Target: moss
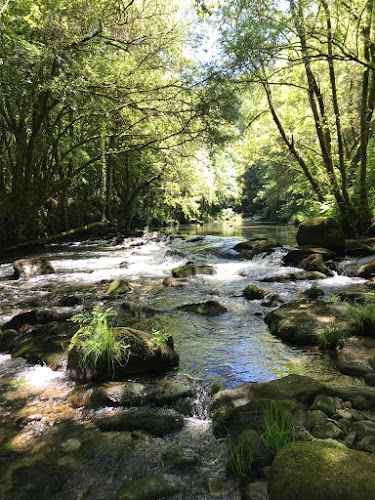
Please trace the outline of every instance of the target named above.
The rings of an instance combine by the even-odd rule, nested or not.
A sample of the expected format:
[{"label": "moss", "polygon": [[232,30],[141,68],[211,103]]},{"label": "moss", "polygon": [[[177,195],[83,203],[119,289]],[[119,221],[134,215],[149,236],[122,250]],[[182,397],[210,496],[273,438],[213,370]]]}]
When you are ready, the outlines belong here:
[{"label": "moss", "polygon": [[269,294],[269,291],[262,288],[260,288],[255,285],[249,285],[243,290],[242,294],[246,299],[251,300],[256,300],[263,299],[268,292]]},{"label": "moss", "polygon": [[174,476],[163,474],[153,474],[132,481],[128,480],[123,482],[123,484],[116,494],[116,500],[156,500],[168,497],[174,494],[180,489],[181,485],[180,481]]},{"label": "moss", "polygon": [[199,274],[210,275],[216,274],[216,269],[214,266],[206,265],[197,266],[197,265],[188,264],[177,268],[172,269],[172,274],[174,278],[184,278],[197,275]]},{"label": "moss", "polygon": [[133,290],[134,286],[124,279],[117,279],[113,281],[112,281],[106,290],[105,294],[110,295],[121,295]]},{"label": "moss", "polygon": [[367,500],[373,497],[375,489],[375,457],[362,452],[340,449],[328,443],[302,442],[296,442],[283,448],[273,461],[271,478],[269,485],[270,500],[319,500],[323,499],[336,500]]}]

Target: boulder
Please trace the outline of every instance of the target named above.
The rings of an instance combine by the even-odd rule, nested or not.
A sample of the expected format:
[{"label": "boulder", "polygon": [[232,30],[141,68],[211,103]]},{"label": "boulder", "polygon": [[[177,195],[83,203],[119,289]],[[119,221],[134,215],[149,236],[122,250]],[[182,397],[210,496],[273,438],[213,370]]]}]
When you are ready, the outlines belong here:
[{"label": "boulder", "polygon": [[345,248],[346,254],[349,256],[362,257],[370,256],[375,254],[375,250],[365,243],[361,241],[349,239],[348,238],[345,242]]},{"label": "boulder", "polygon": [[204,275],[213,275],[217,273],[216,267],[209,265],[200,265],[189,264],[176,268],[172,269],[172,274],[174,278],[184,278],[201,274]]},{"label": "boulder", "polygon": [[288,445],[281,449],[273,462],[269,488],[270,500],[353,500],[367,500],[373,497],[375,489],[375,457],[362,452],[334,447],[328,443],[304,442],[297,442]]},{"label": "boulder", "polygon": [[141,430],[156,436],[163,436],[181,430],[184,425],[184,420],[182,416],[176,412],[170,410],[166,411],[160,409],[146,408],[135,408],[128,410],[121,410],[96,420],[96,424],[100,430],[107,432],[120,431],[130,431]]},{"label": "boulder", "polygon": [[353,424],[351,428],[351,431],[356,432],[357,440],[361,441],[363,439],[369,436],[375,436],[375,423],[371,421],[366,420],[362,420]]},{"label": "boulder", "polygon": [[255,285],[249,285],[243,290],[242,294],[246,299],[251,300],[257,300],[265,298],[268,295],[272,293],[271,291],[263,288],[258,287]]},{"label": "boulder", "polygon": [[128,359],[126,363],[120,364],[118,362],[108,363],[107,357],[101,356],[93,367],[89,360],[86,366],[81,366],[76,346],[81,332],[80,329],[72,339],[68,357],[68,369],[72,377],[77,379],[84,380],[106,381],[112,379],[120,379],[128,377],[130,375],[138,375],[151,373],[155,374],[165,372],[177,366],[179,361],[179,356],[174,350],[172,336],[163,345],[155,341],[154,336],[146,332],[124,327],[113,328],[118,340],[123,340],[124,344],[129,345],[128,352]]},{"label": "boulder", "polygon": [[[283,305],[265,316],[265,320],[272,334],[279,338],[296,345],[320,345],[320,336],[323,332],[334,320],[341,321],[347,310],[345,304],[338,303],[294,301]],[[346,334],[349,335],[361,332],[361,326],[357,320],[354,319],[346,321],[342,328],[346,330]]]},{"label": "boulder", "polygon": [[317,271],[324,274],[328,276],[332,276],[333,274],[331,270],[327,267],[321,254],[313,254],[300,261],[299,266],[303,269],[307,271]]},{"label": "boulder", "polygon": [[336,369],[342,373],[353,377],[365,377],[366,375],[372,371],[372,369],[368,367],[354,363],[346,361],[338,361],[336,364]]},{"label": "boulder", "polygon": [[112,281],[107,288],[105,293],[112,296],[121,295],[127,293],[132,290],[134,289],[134,285],[131,284],[128,280],[124,279],[117,279],[113,281]]},{"label": "boulder", "polygon": [[50,262],[43,258],[31,258],[29,259],[20,259],[13,262],[14,271],[14,278],[18,279],[19,278],[32,277],[46,274],[50,274],[55,272]]},{"label": "boulder", "polygon": [[317,247],[305,246],[290,249],[286,255],[284,255],[283,260],[284,265],[291,266],[298,266],[301,261],[313,255],[321,255],[323,260],[326,261],[336,258],[336,252],[329,250],[325,248]]},{"label": "boulder", "polygon": [[336,219],[328,217],[318,217],[302,222],[299,227],[296,236],[298,245],[303,246],[303,245],[316,246],[329,249],[341,254],[345,252],[345,238],[341,227]]},{"label": "boulder", "polygon": [[227,308],[222,305],[216,301],[206,301],[208,302],[200,303],[188,304],[180,306],[176,309],[189,312],[194,312],[200,314],[210,316],[217,316],[227,312]]},{"label": "boulder", "polygon": [[3,330],[10,329],[19,330],[25,325],[41,325],[46,324],[50,322],[64,322],[75,314],[75,311],[71,309],[67,310],[45,309],[36,309],[23,313],[19,314],[15,316],[10,320],[3,324],[1,328]]},{"label": "boulder", "polygon": [[272,239],[254,239],[240,242],[232,248],[246,258],[251,259],[255,256],[264,253],[271,253],[275,248],[283,246],[277,241]]},{"label": "boulder", "polygon": [[374,277],[375,277],[375,259],[372,259],[372,260],[357,267],[356,271],[356,275],[359,277],[366,279],[370,279]]},{"label": "boulder", "polygon": [[336,409],[332,399],[328,396],[324,395],[317,395],[315,398],[313,403],[310,409],[310,411],[317,410],[319,410],[325,413],[328,417],[331,417],[336,413]]}]

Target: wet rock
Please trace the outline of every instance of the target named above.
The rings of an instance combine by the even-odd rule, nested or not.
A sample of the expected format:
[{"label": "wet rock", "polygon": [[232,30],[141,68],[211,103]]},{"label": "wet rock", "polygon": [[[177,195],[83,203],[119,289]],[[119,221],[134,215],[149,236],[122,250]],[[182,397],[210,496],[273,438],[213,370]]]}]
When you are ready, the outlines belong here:
[{"label": "wet rock", "polygon": [[255,285],[249,285],[243,290],[242,294],[246,299],[251,300],[257,300],[265,298],[268,295],[272,293],[271,291],[263,288],[258,287]]},{"label": "wet rock", "polygon": [[75,313],[75,311],[71,309],[66,310],[52,309],[36,309],[15,316],[10,320],[2,325],[2,330],[11,329],[19,330],[24,324],[31,325],[42,325],[51,322],[62,322],[72,317]]},{"label": "wet rock", "polygon": [[134,285],[129,282],[128,280],[124,279],[116,279],[110,283],[105,292],[107,295],[114,296],[125,294],[134,289]]},{"label": "wet rock", "polygon": [[130,262],[124,261],[120,263],[119,268],[121,269],[125,269],[129,268],[130,264],[128,263]]},{"label": "wet rock", "polygon": [[[370,410],[375,407],[375,393],[372,389],[368,388],[358,387],[347,387],[333,388],[327,387],[324,391],[325,394],[332,396],[339,396],[343,400],[347,402],[349,400],[353,408],[359,410]],[[352,413],[354,418],[353,410],[348,408],[348,411]],[[358,411],[354,413],[358,415]]]},{"label": "wet rock", "polygon": [[192,276],[201,275],[199,274],[206,275],[214,275],[218,272],[215,267],[210,265],[200,265],[189,264],[176,268],[172,269],[172,274],[174,278],[184,278]]},{"label": "wet rock", "polygon": [[345,240],[345,249],[347,256],[364,257],[369,256],[374,254],[375,250],[365,243],[358,240],[349,239]]},{"label": "wet rock", "polygon": [[[272,334],[281,339],[296,345],[320,345],[320,336],[324,329],[335,319],[340,320],[346,312],[346,304],[335,303],[295,301],[283,305],[265,316],[265,320]],[[348,320],[342,326],[347,336],[349,336],[362,331],[359,321],[353,320]]]},{"label": "wet rock", "polygon": [[14,276],[16,279],[21,278],[38,276],[39,275],[50,274],[55,272],[51,264],[48,260],[41,258],[31,258],[29,259],[20,259],[13,262],[13,266],[15,271]]},{"label": "wet rock", "polygon": [[327,267],[321,254],[312,254],[299,262],[299,267],[307,271],[317,271],[322,273],[328,276],[332,276],[333,274],[331,270]]},{"label": "wet rock", "polygon": [[132,408],[134,409],[120,411],[96,420],[96,424],[100,430],[112,432],[115,431],[132,431],[139,430],[147,432],[155,436],[162,436],[167,435],[182,429],[184,425],[184,420],[182,416],[176,412],[170,411],[165,411],[148,408]]},{"label": "wet rock", "polygon": [[204,315],[213,316],[217,316],[227,312],[227,308],[222,305],[216,301],[206,301],[208,302],[200,303],[188,304],[180,306],[177,309],[184,311],[193,312]]},{"label": "wet rock", "polygon": [[213,477],[209,477],[207,480],[207,487],[208,491],[212,494],[216,494],[223,490],[223,481],[221,477],[215,476]]},{"label": "wet rock", "polygon": [[372,260],[357,267],[356,272],[356,276],[367,279],[372,279],[375,275],[375,259]]},{"label": "wet rock", "polygon": [[373,473],[375,466],[375,458],[365,453],[352,450],[339,449],[325,443],[305,442],[297,442],[282,448],[272,464],[272,473],[269,485],[270,500],[289,500],[293,499],[314,500],[320,499],[339,500],[366,500],[372,497],[375,490],[375,477]]},{"label": "wet rock", "polygon": [[150,317],[158,313],[158,311],[154,309],[148,307],[144,307],[139,305],[134,305],[126,303],[122,303],[121,305],[121,309],[123,310],[132,317],[141,319]]},{"label": "wet rock", "polygon": [[326,279],[327,277],[326,275],[321,273],[317,271],[303,271],[305,272],[292,273],[262,278],[262,282],[279,282],[300,281],[305,280],[310,281],[322,279]]},{"label": "wet rock", "polygon": [[300,262],[309,257],[313,255],[320,255],[324,262],[328,261],[335,258],[336,254],[334,251],[319,247],[309,246],[303,246],[299,247],[290,249],[286,255],[284,255],[283,260],[284,265],[291,266],[298,266]]},{"label": "wet rock", "polygon": [[343,253],[345,249],[345,240],[343,232],[339,224],[336,219],[328,217],[318,217],[302,222],[299,226],[296,237],[298,245],[303,246],[303,245],[316,246],[329,249],[339,253]]},{"label": "wet rock", "polygon": [[283,302],[282,298],[278,294],[274,294],[270,293],[272,294],[266,296],[264,301],[261,304],[262,306],[267,307],[275,307]]},{"label": "wet rock", "polygon": [[324,291],[320,288],[315,285],[314,285],[307,289],[303,292],[303,294],[307,299],[311,300],[315,300],[319,297],[320,297],[324,295]]},{"label": "wet rock", "polygon": [[109,364],[107,358],[103,355],[97,359],[95,365],[89,359],[86,366],[82,366],[77,349],[80,332],[79,330],[72,339],[71,346],[68,357],[68,369],[72,377],[82,380],[89,380],[102,381],[125,378],[133,374],[162,373],[167,371],[177,366],[179,361],[179,356],[174,350],[172,336],[162,344],[156,342],[153,335],[146,332],[124,327],[116,327],[114,331],[118,339],[120,339],[128,346],[128,355],[127,362],[121,364],[115,361]]},{"label": "wet rock", "polygon": [[77,295],[72,295],[70,296],[65,296],[60,298],[58,302],[58,305],[64,307],[72,307],[83,304],[83,298]]},{"label": "wet rock", "polygon": [[267,486],[267,482],[265,481],[257,481],[259,482],[254,482],[247,485],[245,491],[244,496],[245,500],[269,500],[269,496]]},{"label": "wet rock", "polygon": [[272,239],[271,240],[265,239],[253,239],[255,240],[250,240],[239,243],[232,248],[246,258],[251,259],[255,256],[264,253],[271,253],[275,248],[283,246],[277,241]]},{"label": "wet rock", "polygon": [[317,395],[315,398],[313,403],[310,409],[310,411],[317,410],[319,410],[323,412],[329,417],[330,417],[336,413],[336,409],[334,404],[332,400],[329,396],[321,395]]},{"label": "wet rock", "polygon": [[199,461],[197,452],[194,449],[186,447],[187,448],[181,448],[179,447],[175,449],[170,449],[162,455],[163,464],[168,470],[172,469],[177,470],[184,470],[195,466]]},{"label": "wet rock", "polygon": [[[372,372],[365,375],[364,381],[365,379],[365,382],[368,386],[375,387],[375,373]],[[373,366],[372,369],[374,368]]]},{"label": "wet rock", "polygon": [[187,279],[183,278],[178,278],[168,277],[163,280],[163,284],[166,286],[171,287],[177,287],[181,288],[185,287],[189,285],[189,281]]},{"label": "wet rock", "polygon": [[355,377],[365,377],[368,373],[372,371],[372,369],[364,366],[350,362],[344,361],[338,361],[336,364],[336,369],[343,373],[343,374]]},{"label": "wet rock", "polygon": [[125,480],[116,494],[116,500],[157,500],[169,497],[179,491],[183,486],[182,481],[176,476],[164,474],[152,474],[133,480]]}]

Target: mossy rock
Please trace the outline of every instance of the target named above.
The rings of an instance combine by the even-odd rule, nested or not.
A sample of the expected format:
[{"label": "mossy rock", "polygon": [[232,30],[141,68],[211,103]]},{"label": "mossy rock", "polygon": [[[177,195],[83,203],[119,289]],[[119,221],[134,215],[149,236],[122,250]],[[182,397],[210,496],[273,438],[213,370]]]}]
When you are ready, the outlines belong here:
[{"label": "mossy rock", "polygon": [[218,272],[215,267],[210,265],[198,265],[189,264],[176,268],[172,269],[172,276],[175,278],[186,278],[191,276],[202,275],[214,275]]},{"label": "mossy rock", "polygon": [[149,433],[155,436],[163,436],[181,430],[184,425],[184,418],[179,414],[172,411],[165,411],[148,408],[138,408],[133,410],[120,411],[96,420],[96,425],[103,431],[109,432],[118,431],[128,431],[141,430]]},{"label": "mossy rock", "polygon": [[257,255],[264,253],[271,253],[275,248],[283,246],[277,240],[269,239],[252,239],[254,240],[249,240],[239,243],[233,247],[234,250],[240,253],[243,257],[251,259]]},{"label": "mossy rock", "polygon": [[368,436],[363,438],[358,444],[358,448],[360,451],[364,451],[373,455],[375,455],[375,437],[373,434],[372,436]]},{"label": "mossy rock", "polygon": [[299,267],[307,271],[317,271],[322,273],[328,276],[332,276],[333,274],[331,270],[327,266],[324,261],[322,254],[312,254],[299,262]]},{"label": "mossy rock", "polygon": [[142,331],[124,327],[113,328],[119,340],[120,338],[128,347],[129,356],[127,362],[123,364],[115,362],[109,364],[107,359],[103,357],[99,358],[95,366],[88,362],[84,367],[81,363],[75,346],[81,332],[79,330],[72,339],[68,357],[68,369],[72,377],[81,380],[93,380],[97,381],[116,380],[122,379],[134,374],[154,374],[163,373],[176,367],[179,361],[179,356],[174,350],[173,340],[171,336],[163,345],[156,344],[153,335]]},{"label": "mossy rock", "polygon": [[328,217],[315,217],[315,218],[304,221],[299,226],[296,237],[298,245],[302,246],[305,245],[316,246],[329,249],[338,253],[343,253],[345,250],[345,238],[341,227],[335,218]]},{"label": "mossy rock", "polygon": [[337,370],[346,375],[348,375],[354,377],[365,377],[368,373],[372,372],[372,368],[361,365],[354,363],[341,360],[343,361],[338,361],[335,366]]},{"label": "mossy rock", "polygon": [[302,247],[293,248],[288,251],[286,255],[284,255],[283,260],[284,265],[291,266],[298,266],[300,262],[309,257],[313,255],[320,255],[324,262],[336,258],[336,252],[329,250],[325,248],[310,246],[300,246]]},{"label": "mossy rock", "polygon": [[312,405],[310,409],[310,411],[316,410],[320,410],[326,414],[329,417],[333,416],[336,412],[336,409],[332,399],[328,396],[320,394],[315,397]]},{"label": "mossy rock", "polygon": [[370,256],[375,254],[375,250],[365,243],[359,240],[347,239],[345,242],[345,246],[346,254],[350,256],[361,257]]},{"label": "mossy rock", "polygon": [[[326,387],[323,392],[328,395],[341,398],[344,401],[350,401],[353,407],[358,410],[370,410],[375,408],[375,392],[373,389],[362,387],[342,387],[338,388],[334,387]],[[351,412],[353,410],[347,410]]]},{"label": "mossy rock", "polygon": [[157,500],[169,497],[179,491],[182,487],[182,483],[180,479],[175,476],[164,474],[151,474],[141,478],[130,480],[125,480],[115,496],[116,500]]},{"label": "mossy rock", "polygon": [[276,400],[294,400],[306,403],[312,401],[315,396],[323,391],[326,386],[317,380],[310,377],[294,374],[292,374],[285,377],[261,384],[255,384],[254,389],[254,397],[267,397]]},{"label": "mossy rock", "polygon": [[121,295],[125,294],[134,289],[134,285],[129,282],[128,280],[124,279],[117,279],[113,281],[112,281],[107,288],[105,293],[108,295],[113,296]]},{"label": "mossy rock", "polygon": [[272,292],[263,288],[258,287],[255,285],[249,285],[243,290],[242,294],[246,299],[251,300],[259,300],[264,298]]},{"label": "mossy rock", "polygon": [[183,305],[178,307],[179,310],[190,312],[194,312],[200,314],[210,316],[217,316],[227,312],[227,308],[222,305],[216,301],[206,301],[208,302],[200,303],[189,304]]},{"label": "mossy rock", "polygon": [[273,462],[269,488],[270,500],[366,500],[373,498],[375,487],[375,457],[362,452],[334,447],[327,443],[305,442],[297,442],[288,445],[281,449]]},{"label": "mossy rock", "polygon": [[319,297],[323,296],[324,295],[324,291],[320,288],[315,285],[312,286],[304,291],[303,294],[307,299],[311,300],[315,300]]},{"label": "mossy rock", "polygon": [[375,259],[372,259],[372,260],[366,263],[359,265],[356,270],[356,275],[359,277],[366,279],[370,279],[374,277],[375,275]]},{"label": "mossy rock", "polygon": [[294,301],[283,305],[265,316],[265,320],[272,334],[281,339],[295,345],[320,345],[320,336],[325,329],[335,320],[342,323],[343,317],[348,318],[342,327],[346,330],[347,336],[362,333],[361,321],[348,317],[348,305],[340,303]]}]

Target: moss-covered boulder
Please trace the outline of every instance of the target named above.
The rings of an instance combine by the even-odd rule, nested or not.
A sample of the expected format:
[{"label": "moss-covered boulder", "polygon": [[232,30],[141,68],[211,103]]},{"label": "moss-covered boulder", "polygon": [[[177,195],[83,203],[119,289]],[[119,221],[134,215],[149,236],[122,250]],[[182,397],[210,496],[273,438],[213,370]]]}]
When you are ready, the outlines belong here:
[{"label": "moss-covered boulder", "polygon": [[306,245],[311,246],[316,246],[329,249],[341,254],[345,251],[345,240],[343,232],[339,224],[336,219],[328,217],[316,217],[302,222],[299,227],[296,235],[297,241],[300,246]]},{"label": "moss-covered boulder", "polygon": [[107,288],[105,293],[108,295],[113,296],[121,295],[125,294],[134,289],[134,285],[129,282],[128,280],[124,279],[117,279],[113,281],[112,281]]},{"label": "moss-covered boulder", "polygon": [[119,431],[128,431],[141,430],[156,436],[163,436],[181,430],[184,425],[184,420],[182,416],[176,412],[170,410],[166,411],[150,408],[132,408],[134,409],[119,411],[96,420],[96,424],[100,430],[108,432]]},{"label": "moss-covered boulder", "polygon": [[191,276],[202,275],[214,275],[218,272],[215,267],[210,265],[201,265],[187,264],[177,268],[172,269],[172,274],[174,278],[186,278]]},{"label": "moss-covered boulder", "polygon": [[283,246],[277,240],[269,239],[253,239],[251,240],[243,241],[234,246],[233,249],[241,254],[245,258],[251,259],[257,255],[264,253],[271,253],[275,248]]},{"label": "moss-covered boulder", "polygon": [[373,259],[368,262],[360,265],[359,265],[356,270],[356,275],[359,277],[366,279],[370,279],[374,277],[375,277],[375,259]]},{"label": "moss-covered boulder", "polygon": [[339,322],[346,335],[361,333],[362,329],[359,320],[347,318],[344,323],[342,319],[348,317],[346,305],[341,303],[311,302],[299,301],[295,301],[283,305],[265,316],[265,321],[273,335],[292,344],[299,345],[318,345],[321,343],[320,336],[325,329],[335,321]]},{"label": "moss-covered boulder", "polygon": [[299,267],[307,271],[317,271],[322,273],[328,276],[332,276],[333,274],[332,272],[325,263],[322,254],[313,254],[303,259],[299,263]]},{"label": "moss-covered boulder", "polygon": [[329,250],[325,248],[310,246],[301,246],[303,247],[292,248],[284,255],[283,259],[283,263],[288,266],[298,266],[300,262],[309,257],[313,255],[320,255],[324,262],[336,258],[336,252]]},{"label": "moss-covered boulder", "polygon": [[337,448],[325,443],[305,442],[296,442],[285,447],[280,451],[273,462],[269,488],[270,500],[366,500],[373,498],[375,489],[375,457],[362,452]]},{"label": "moss-covered boulder", "polygon": [[336,412],[336,408],[332,398],[328,396],[321,394],[320,394],[315,397],[312,405],[310,409],[311,411],[315,410],[319,410],[325,413],[328,417],[332,417]]},{"label": "moss-covered boulder", "polygon": [[163,498],[167,498],[176,493],[182,488],[182,481],[176,476],[168,474],[152,474],[133,480],[125,480],[115,496],[116,500],[158,500]]},{"label": "moss-covered boulder", "polygon": [[361,257],[370,256],[375,254],[375,250],[367,244],[359,240],[347,239],[345,242],[345,248],[346,254],[350,256]]},{"label": "moss-covered boulder", "polygon": [[50,262],[43,258],[32,258],[28,259],[19,259],[13,262],[14,271],[14,278],[20,278],[31,277],[41,275],[54,273],[55,272]]},{"label": "moss-covered boulder", "polygon": [[227,308],[222,305],[216,301],[205,301],[207,302],[190,304],[183,305],[178,307],[179,310],[190,312],[194,312],[200,314],[210,316],[217,316],[227,312]]},{"label": "moss-covered boulder", "polygon": [[271,291],[257,286],[252,284],[250,284],[243,290],[242,294],[246,299],[251,300],[259,300],[264,298],[268,295],[272,293]]},{"label": "moss-covered boulder", "polygon": [[122,341],[124,345],[128,345],[128,354],[126,362],[119,363],[115,360],[109,362],[108,358],[105,354],[99,357],[94,365],[90,360],[85,364],[82,363],[77,347],[81,333],[81,330],[75,334],[71,341],[68,359],[68,369],[72,377],[81,380],[87,380],[104,381],[114,379],[122,379],[132,375],[163,373],[177,366],[179,361],[179,356],[174,350],[173,340],[171,336],[164,342],[158,342],[154,335],[142,331],[124,327],[113,328],[117,338]]}]

